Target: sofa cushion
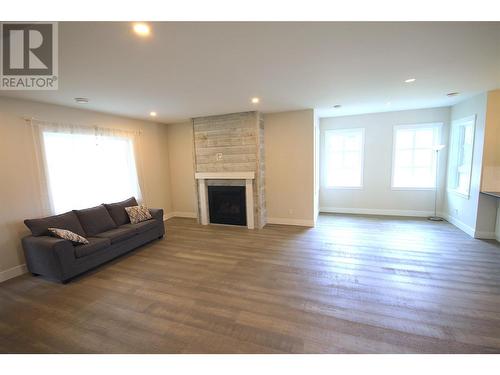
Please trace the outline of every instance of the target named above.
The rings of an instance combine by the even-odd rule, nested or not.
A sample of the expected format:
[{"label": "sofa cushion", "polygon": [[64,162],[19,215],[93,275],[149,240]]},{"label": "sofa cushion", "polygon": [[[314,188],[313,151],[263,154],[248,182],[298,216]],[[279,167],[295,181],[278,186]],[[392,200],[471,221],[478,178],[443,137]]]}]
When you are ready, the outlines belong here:
[{"label": "sofa cushion", "polygon": [[78,258],[84,257],[109,247],[111,243],[110,239],[106,238],[100,238],[90,237],[86,239],[90,242],[88,243],[90,244],[78,245],[74,247],[75,255]]},{"label": "sofa cushion", "polygon": [[86,238],[68,230],[61,229],[57,228],[48,228],[49,232],[54,236],[61,239],[64,239],[76,244],[88,244],[89,242]]},{"label": "sofa cushion", "polygon": [[125,210],[125,207],[137,206],[138,204],[134,196],[129,199],[119,202],[108,204],[104,204],[110,215],[117,226],[123,225],[129,223],[130,223],[129,217]]},{"label": "sofa cushion", "polygon": [[110,239],[111,243],[113,244],[127,239],[136,235],[137,231],[133,228],[122,226],[117,228],[106,231],[98,234],[96,237],[101,238],[106,238]]},{"label": "sofa cushion", "polygon": [[95,236],[96,234],[104,232],[117,227],[107,210],[103,205],[100,205],[95,207],[81,210],[77,210],[75,211],[85,232],[89,236]]},{"label": "sofa cushion", "polygon": [[134,224],[127,224],[122,226],[122,227],[134,229],[135,233],[142,233],[157,226],[158,225],[158,221],[154,219],[153,219]]},{"label": "sofa cushion", "polygon": [[46,218],[30,219],[24,220],[25,225],[29,228],[34,236],[46,236],[51,235],[47,228],[56,228],[68,230],[77,234],[81,236],[85,236],[86,234],[75,212],[71,211],[65,213],[53,216],[45,217]]}]

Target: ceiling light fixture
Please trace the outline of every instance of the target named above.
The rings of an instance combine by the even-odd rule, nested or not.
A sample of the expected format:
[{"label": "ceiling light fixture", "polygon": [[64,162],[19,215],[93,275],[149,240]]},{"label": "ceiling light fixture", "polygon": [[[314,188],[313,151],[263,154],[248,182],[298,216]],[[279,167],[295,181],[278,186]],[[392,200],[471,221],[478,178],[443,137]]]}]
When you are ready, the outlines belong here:
[{"label": "ceiling light fixture", "polygon": [[253,97],[251,100],[252,103],[254,104],[258,104],[260,101],[261,100],[257,97]]},{"label": "ceiling light fixture", "polygon": [[403,82],[408,83],[412,83],[416,81],[416,79],[414,78],[411,78],[407,79]]},{"label": "ceiling light fixture", "polygon": [[453,97],[459,95],[459,92],[451,92],[446,95],[449,97]]},{"label": "ceiling light fixture", "polygon": [[89,99],[84,97],[78,97],[74,98],[74,101],[78,104],[85,104],[89,102]]},{"label": "ceiling light fixture", "polygon": [[155,111],[151,111],[150,114],[151,117],[156,117],[157,115],[157,113]]},{"label": "ceiling light fixture", "polygon": [[151,29],[149,25],[145,23],[134,23],[133,26],[133,31],[138,35],[142,37],[145,37],[150,35],[151,31]]},{"label": "ceiling light fixture", "polygon": [[342,105],[338,104],[337,104],[333,106],[333,108],[338,109],[342,107]]}]

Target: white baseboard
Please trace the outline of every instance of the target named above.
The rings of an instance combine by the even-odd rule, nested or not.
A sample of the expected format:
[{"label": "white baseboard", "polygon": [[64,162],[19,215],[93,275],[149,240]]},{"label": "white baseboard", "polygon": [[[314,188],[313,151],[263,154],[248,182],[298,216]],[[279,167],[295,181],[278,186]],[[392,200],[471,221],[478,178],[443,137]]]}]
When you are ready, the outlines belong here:
[{"label": "white baseboard", "polygon": [[275,224],[288,225],[301,226],[310,227],[314,227],[314,220],[299,219],[281,218],[267,218],[267,224]]},{"label": "white baseboard", "polygon": [[0,272],[0,282],[6,281],[7,280],[21,275],[28,272],[27,268],[25,264],[23,264],[11,268],[7,270],[3,271]]},{"label": "white baseboard", "polygon": [[445,218],[449,222],[457,227],[473,238],[479,239],[498,240],[495,232],[488,232],[478,231],[459,220],[447,214],[442,213],[442,217]]},{"label": "white baseboard", "polygon": [[488,232],[476,231],[474,237],[478,239],[479,239],[498,240],[495,232]]},{"label": "white baseboard", "polygon": [[174,212],[166,213],[164,216],[164,221],[174,217],[193,218],[197,218],[197,214],[194,212],[183,212],[178,211]]},{"label": "white baseboard", "polygon": [[427,217],[432,215],[435,213],[431,211],[403,210],[381,209],[348,208],[326,207],[321,207],[319,211],[325,213],[336,213],[353,214],[374,215],[397,216],[423,217]]},{"label": "white baseboard", "polygon": [[446,213],[442,213],[441,216],[447,220],[447,221],[463,231],[470,236],[474,238],[475,236],[475,232],[474,228],[471,227],[461,221]]}]

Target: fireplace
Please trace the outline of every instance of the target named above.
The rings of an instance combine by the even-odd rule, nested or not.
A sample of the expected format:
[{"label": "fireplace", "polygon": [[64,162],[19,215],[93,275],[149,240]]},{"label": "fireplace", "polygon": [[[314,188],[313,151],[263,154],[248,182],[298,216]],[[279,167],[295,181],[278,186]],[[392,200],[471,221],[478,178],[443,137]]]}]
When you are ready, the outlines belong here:
[{"label": "fireplace", "polygon": [[237,225],[247,226],[245,186],[208,186],[208,199],[210,223]]},{"label": "fireplace", "polygon": [[[255,172],[197,172],[195,175],[198,187],[198,191],[200,222],[203,226],[212,223],[220,223],[219,218],[213,217],[220,215],[214,204],[218,198],[213,195],[209,200],[209,189],[213,192],[222,189],[225,194],[231,190],[239,193],[231,199],[239,198],[239,205],[244,206],[239,211],[241,215],[246,215],[245,220],[238,220],[238,223],[232,222],[228,224],[242,225],[246,225],[248,229],[255,229],[254,204],[254,188]],[[234,219],[236,208],[228,210],[229,215]],[[223,220],[226,225],[228,220]],[[212,206],[208,203],[212,200]]]}]

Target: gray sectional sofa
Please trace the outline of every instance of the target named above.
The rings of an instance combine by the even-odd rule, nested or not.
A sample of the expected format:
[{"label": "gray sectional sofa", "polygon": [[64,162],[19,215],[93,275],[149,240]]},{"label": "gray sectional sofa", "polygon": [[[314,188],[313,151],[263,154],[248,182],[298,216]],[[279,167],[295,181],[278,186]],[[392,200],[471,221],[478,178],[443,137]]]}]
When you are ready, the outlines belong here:
[{"label": "gray sectional sofa", "polygon": [[[33,234],[22,239],[22,243],[28,269],[33,275],[41,275],[64,283],[75,276],[104,263],[149,242],[163,237],[165,230],[163,220],[163,209],[150,209],[152,219],[135,224],[131,224],[124,207],[137,206],[136,198],[131,198],[122,202],[101,205],[91,208],[71,211],[58,215],[37,219],[31,219],[23,221]],[[48,229],[52,227],[69,230],[86,238],[90,244],[75,245],[69,241],[50,236]]]}]

